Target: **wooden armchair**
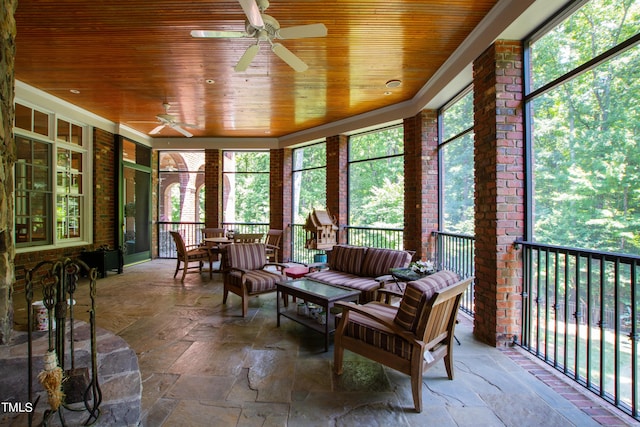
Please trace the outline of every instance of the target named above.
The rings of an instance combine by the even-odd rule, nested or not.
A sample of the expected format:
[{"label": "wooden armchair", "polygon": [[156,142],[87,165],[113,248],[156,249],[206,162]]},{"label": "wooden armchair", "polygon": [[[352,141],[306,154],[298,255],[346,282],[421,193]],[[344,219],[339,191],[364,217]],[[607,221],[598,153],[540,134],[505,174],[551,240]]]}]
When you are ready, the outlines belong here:
[{"label": "wooden armchair", "polygon": [[[287,265],[275,263],[266,263],[265,243],[248,243],[246,244],[232,244],[227,246],[225,256],[228,267],[225,271],[224,278],[223,305],[226,303],[229,292],[236,294],[242,298],[242,316],[246,317],[248,310],[248,302],[249,296],[276,291],[276,283],[287,279],[283,272]],[[272,266],[272,269],[265,269]]]},{"label": "wooden armchair", "polygon": [[421,280],[408,283],[399,307],[390,306],[381,302],[371,302],[363,305],[341,302],[334,304],[344,309],[335,334],[334,359],[334,369],[337,375],[343,374],[343,355],[345,348],[410,376],[415,411],[422,412],[422,380],[423,372],[438,361],[444,359],[446,371],[449,379],[453,379],[453,344],[457,313],[462,295],[474,278],[470,278],[460,281],[455,273],[448,271],[441,271]]},{"label": "wooden armchair", "polygon": [[[195,273],[195,271],[187,271],[191,269],[198,268],[198,272],[202,274],[202,267],[205,261],[209,262],[210,270],[210,279],[212,276],[211,270],[212,266],[212,256],[209,250],[198,245],[185,245],[184,239],[180,233],[173,231],[169,231],[175,243],[177,254],[177,265],[174,275],[174,279],[180,269],[184,270],[180,281],[183,282],[187,273]],[[191,266],[191,264],[195,262],[199,264],[196,266]],[[183,268],[179,267],[181,263],[183,263]]]},{"label": "wooden armchair", "polygon": [[280,244],[284,230],[270,229],[266,235],[265,239],[267,259],[272,262],[278,262],[279,256]]}]

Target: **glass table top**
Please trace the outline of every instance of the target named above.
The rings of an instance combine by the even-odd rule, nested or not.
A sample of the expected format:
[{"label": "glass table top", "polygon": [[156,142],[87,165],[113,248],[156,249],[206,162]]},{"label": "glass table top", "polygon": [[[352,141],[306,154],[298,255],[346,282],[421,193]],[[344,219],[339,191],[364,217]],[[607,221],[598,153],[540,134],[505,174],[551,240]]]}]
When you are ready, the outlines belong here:
[{"label": "glass table top", "polygon": [[359,294],[358,290],[326,284],[316,281],[302,278],[294,280],[282,282],[278,285],[288,288],[300,290],[312,294],[330,299],[353,294]]}]

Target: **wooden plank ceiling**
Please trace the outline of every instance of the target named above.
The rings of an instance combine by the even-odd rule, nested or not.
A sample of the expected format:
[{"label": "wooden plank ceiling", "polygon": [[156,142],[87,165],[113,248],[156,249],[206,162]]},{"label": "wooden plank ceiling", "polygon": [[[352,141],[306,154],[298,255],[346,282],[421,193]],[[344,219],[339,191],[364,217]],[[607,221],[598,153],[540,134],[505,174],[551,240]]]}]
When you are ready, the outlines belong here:
[{"label": "wooden plank ceiling", "polygon": [[[197,137],[279,137],[343,119],[411,99],[495,4],[497,0],[379,0],[361,1],[339,0],[272,0],[266,12],[278,20],[281,28],[322,22],[328,30],[327,37],[278,40],[308,65],[308,71],[296,72],[274,54],[266,42],[245,72],[235,72],[234,67],[244,52],[255,40],[250,38],[212,39],[192,38],[191,30],[244,31],[246,18],[238,1],[190,0],[112,0],[108,1],[62,0],[20,0],[16,14],[16,79],[112,121],[147,134],[158,125],[155,116],[164,112],[163,102],[171,104],[170,113],[183,122],[198,125],[189,131]],[[173,129],[164,128],[156,137],[182,137]],[[386,88],[386,82],[395,79],[402,81],[397,88]]]}]

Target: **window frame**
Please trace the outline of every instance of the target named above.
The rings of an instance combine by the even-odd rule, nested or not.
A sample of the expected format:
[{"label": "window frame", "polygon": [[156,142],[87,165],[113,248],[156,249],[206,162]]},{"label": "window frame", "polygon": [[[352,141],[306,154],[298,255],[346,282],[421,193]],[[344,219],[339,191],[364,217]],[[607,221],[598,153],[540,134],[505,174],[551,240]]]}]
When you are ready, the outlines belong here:
[{"label": "window frame", "polygon": [[[456,133],[444,139],[445,122],[444,117],[446,111],[471,93],[472,95],[474,89],[473,82],[459,92],[442,106],[438,110],[437,114],[438,160],[438,229],[442,231],[450,231],[445,229],[445,225],[444,221],[445,215],[445,183],[444,179],[445,175],[445,163],[446,159],[443,154],[442,150],[450,143],[458,141],[468,135],[474,133],[474,119],[472,110],[472,119],[469,127],[460,130]],[[472,145],[470,150],[474,151],[475,147]],[[475,200],[474,202],[474,212],[475,210]]]},{"label": "window frame", "polygon": [[[93,150],[93,144],[91,126],[18,98],[15,98],[15,104],[32,110],[31,129],[25,129],[14,126],[13,130],[15,139],[22,138],[33,143],[46,144],[48,148],[47,163],[49,186],[46,198],[48,214],[45,223],[46,240],[34,242],[32,238],[25,242],[17,242],[17,207],[18,191],[14,191],[14,242],[17,253],[46,250],[54,248],[78,246],[93,243],[93,171],[89,164]],[[70,215],[68,203],[64,218],[80,218],[77,222],[80,230],[78,237],[58,237],[58,196],[78,198],[80,202],[77,207],[79,211],[76,215]],[[81,189],[77,192],[72,191],[72,186],[65,189],[58,185],[58,173],[70,174],[70,168],[58,168],[58,153],[59,149],[69,152],[78,154],[80,159],[80,169],[76,175],[81,177],[77,186]],[[69,125],[71,129],[80,130],[81,144],[58,139],[58,126],[61,122]],[[47,116],[48,129],[47,134],[34,132],[34,114]],[[24,216],[32,217],[32,208]],[[17,183],[14,175],[14,189]],[[13,167],[15,172],[19,162]]]}]

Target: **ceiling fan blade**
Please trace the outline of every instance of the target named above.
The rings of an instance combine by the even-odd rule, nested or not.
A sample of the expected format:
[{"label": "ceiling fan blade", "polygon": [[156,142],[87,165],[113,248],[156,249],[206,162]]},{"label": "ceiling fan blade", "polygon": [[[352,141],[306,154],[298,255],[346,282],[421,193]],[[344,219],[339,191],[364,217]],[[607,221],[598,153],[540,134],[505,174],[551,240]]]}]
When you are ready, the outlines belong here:
[{"label": "ceiling fan blade", "polygon": [[313,37],[325,37],[328,33],[327,29],[325,25],[321,23],[316,23],[318,24],[313,24],[297,26],[286,28],[282,28],[277,31],[276,36],[277,38],[282,39],[310,38]]},{"label": "ceiling fan blade", "polygon": [[149,134],[156,134],[160,132],[165,126],[164,124],[161,124],[149,132]]},{"label": "ceiling fan blade", "polygon": [[183,122],[179,122],[175,123],[175,125],[183,127],[195,128],[199,128],[199,126],[195,124],[191,124]]},{"label": "ceiling fan blade", "polygon": [[302,72],[307,70],[308,68],[307,64],[304,62],[284,46],[279,43],[274,43],[272,46],[272,51],[292,68],[298,72]]},{"label": "ceiling fan blade", "polygon": [[248,37],[248,34],[244,32],[234,31],[226,31],[204,30],[191,30],[191,36],[195,38],[237,38]]},{"label": "ceiling fan blade", "polygon": [[264,28],[264,23],[261,12],[258,7],[256,0],[238,0],[249,22],[253,27],[260,28]]},{"label": "ceiling fan blade", "polygon": [[234,69],[237,72],[241,72],[246,70],[260,49],[258,44],[254,44],[248,47],[243,55],[238,62]]},{"label": "ceiling fan blade", "polygon": [[171,127],[185,136],[189,138],[193,136],[192,134],[178,125],[171,126]]}]

